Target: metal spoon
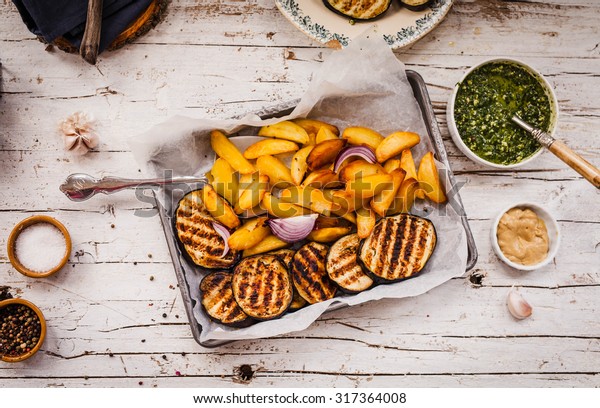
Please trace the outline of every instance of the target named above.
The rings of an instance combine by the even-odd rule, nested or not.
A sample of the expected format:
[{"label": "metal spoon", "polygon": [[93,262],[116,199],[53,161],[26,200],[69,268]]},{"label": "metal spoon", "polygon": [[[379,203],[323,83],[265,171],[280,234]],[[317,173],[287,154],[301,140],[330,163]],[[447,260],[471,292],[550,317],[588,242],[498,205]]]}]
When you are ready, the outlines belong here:
[{"label": "metal spoon", "polygon": [[184,183],[205,184],[209,181],[204,177],[194,177],[188,176],[163,179],[159,178],[153,179],[130,179],[111,177],[105,177],[97,179],[87,174],[81,173],[75,173],[68,176],[64,183],[60,185],[60,189],[70,200],[80,202],[88,199],[98,193],[109,194],[125,189],[148,187],[157,187],[170,184],[180,184]]},{"label": "metal spoon", "polygon": [[535,128],[524,121],[515,114],[511,119],[515,123],[530,134],[543,146],[547,148],[556,156],[581,175],[592,184],[596,187],[600,189],[600,170],[568,147],[561,141],[554,138],[540,129]]}]

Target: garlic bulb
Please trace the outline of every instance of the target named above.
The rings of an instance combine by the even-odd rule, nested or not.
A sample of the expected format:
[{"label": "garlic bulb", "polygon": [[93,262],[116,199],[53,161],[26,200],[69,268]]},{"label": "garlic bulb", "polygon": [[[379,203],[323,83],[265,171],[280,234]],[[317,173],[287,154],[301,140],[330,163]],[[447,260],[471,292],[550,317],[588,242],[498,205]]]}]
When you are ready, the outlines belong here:
[{"label": "garlic bulb", "polygon": [[59,129],[62,133],[63,140],[65,149],[79,155],[85,154],[91,149],[97,146],[99,141],[94,128],[94,121],[93,117],[89,116],[85,113],[81,112],[75,112],[64,120],[59,123]]},{"label": "garlic bulb", "polygon": [[507,305],[510,312],[514,317],[521,320],[531,316],[533,310],[531,306],[513,286],[510,291],[508,295],[507,301]]}]

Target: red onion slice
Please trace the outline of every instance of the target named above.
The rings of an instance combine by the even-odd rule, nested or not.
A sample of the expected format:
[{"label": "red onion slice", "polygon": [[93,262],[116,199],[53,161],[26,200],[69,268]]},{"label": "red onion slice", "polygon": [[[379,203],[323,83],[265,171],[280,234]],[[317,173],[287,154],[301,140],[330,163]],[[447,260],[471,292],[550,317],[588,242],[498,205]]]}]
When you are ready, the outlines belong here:
[{"label": "red onion slice", "polygon": [[334,168],[334,172],[338,172],[339,169],[344,161],[351,157],[358,157],[362,158],[370,163],[376,163],[376,158],[375,154],[368,146],[351,146],[345,148],[341,150],[337,157],[335,161]]},{"label": "red onion slice", "polygon": [[282,240],[289,243],[294,243],[302,240],[308,236],[312,230],[315,224],[318,214],[309,214],[309,215],[295,216],[296,217],[270,219],[268,223],[274,235],[275,235]]},{"label": "red onion slice", "polygon": [[228,240],[231,234],[227,228],[220,224],[212,221],[212,225],[216,232],[220,235],[224,242],[224,248],[223,252],[219,258],[223,258],[229,251],[229,249]]}]

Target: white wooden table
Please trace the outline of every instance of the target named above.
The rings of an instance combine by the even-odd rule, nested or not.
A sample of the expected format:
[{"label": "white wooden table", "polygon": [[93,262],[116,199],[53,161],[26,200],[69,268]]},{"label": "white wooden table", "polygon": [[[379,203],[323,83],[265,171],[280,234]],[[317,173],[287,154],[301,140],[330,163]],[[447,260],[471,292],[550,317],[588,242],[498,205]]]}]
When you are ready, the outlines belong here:
[{"label": "white wooden table", "polygon": [[[412,47],[397,52],[398,58],[425,77],[457,179],[466,183],[461,192],[479,250],[479,260],[474,270],[421,296],[401,301],[384,300],[328,314],[303,332],[268,340],[244,341],[214,349],[202,348],[193,340],[158,217],[136,218],[133,210],[148,206],[127,193],[97,197],[84,203],[70,203],[57,187],[70,172],[137,176],[139,171],[125,140],[176,114],[225,118],[301,97],[313,72],[331,52],[298,32],[277,10],[272,0],[212,1],[173,0],[166,19],[149,34],[121,50],[102,55],[96,68],[57,50],[49,53],[26,29],[10,0],[0,2],[0,57],[3,64],[0,121],[0,282],[42,308],[48,321],[48,335],[42,350],[33,358],[21,364],[0,363],[0,387],[81,387],[354,386],[600,386],[600,197],[598,191],[546,151],[526,169],[515,172],[485,170],[462,156],[447,135],[445,108],[452,87],[468,67],[486,57],[507,56],[523,59],[544,73],[557,92],[561,111],[558,134],[589,160],[600,166],[600,4],[595,0],[552,0],[544,2],[470,1],[457,0],[443,24]],[[501,264],[492,251],[489,240],[491,220],[501,208],[523,199],[545,204],[558,218],[564,239],[556,258],[547,268],[529,273],[519,273]],[[27,279],[12,268],[6,256],[6,239],[15,222],[33,214],[48,214],[61,220],[71,230],[74,246],[69,265],[56,276],[41,280]],[[100,126],[101,144],[99,149],[79,159],[63,151],[56,122],[79,109],[95,114]],[[511,285],[516,285],[535,308],[532,318],[521,322],[511,318],[504,301]],[[249,380],[241,381],[241,365],[249,365],[253,373]]]}]

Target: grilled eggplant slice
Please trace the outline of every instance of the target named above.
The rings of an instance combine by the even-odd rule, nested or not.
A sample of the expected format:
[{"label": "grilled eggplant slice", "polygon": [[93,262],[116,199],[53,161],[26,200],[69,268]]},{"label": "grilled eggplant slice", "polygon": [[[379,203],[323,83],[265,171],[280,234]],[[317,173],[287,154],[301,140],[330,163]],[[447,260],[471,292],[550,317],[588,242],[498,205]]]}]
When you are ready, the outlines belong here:
[{"label": "grilled eggplant slice", "polygon": [[356,234],[351,234],[341,238],[332,245],[328,253],[326,263],[326,267],[329,278],[339,286],[344,292],[351,293],[357,293],[365,290],[373,285],[373,280],[364,272],[362,267],[357,260],[357,254],[360,244],[360,237]]},{"label": "grilled eggplant slice", "polygon": [[401,280],[415,275],[423,269],[435,249],[437,238],[435,228],[432,222],[426,219],[407,214],[401,214],[397,216],[385,218],[378,222],[369,236],[363,240],[359,249],[359,258],[366,270],[376,281],[389,282]]},{"label": "grilled eggplant slice", "polygon": [[295,253],[295,251],[291,249],[280,249],[280,250],[269,252],[268,255],[274,255],[280,258],[280,259],[289,271],[291,271],[293,257]]},{"label": "grilled eggplant slice", "polygon": [[237,327],[246,327],[254,322],[239,306],[234,299],[232,288],[232,273],[223,271],[217,271],[209,274],[203,278],[200,284],[201,302],[204,309],[210,318],[217,322],[228,326]]},{"label": "grilled eggplant slice", "polygon": [[322,0],[326,7],[338,14],[357,20],[372,20],[380,16],[387,11],[393,0]]},{"label": "grilled eggplant slice", "polygon": [[293,291],[290,273],[279,257],[272,255],[261,255],[243,259],[234,269],[232,285],[235,299],[242,310],[251,317],[260,320],[270,320],[281,316],[288,308],[293,298]]},{"label": "grilled eggplant slice", "polygon": [[227,269],[233,267],[239,256],[239,252],[231,249],[225,256],[221,257],[225,246],[223,239],[216,231],[212,224],[216,222],[206,209],[201,199],[201,195],[200,190],[196,190],[185,195],[180,201],[176,210],[175,223],[178,238],[183,247],[185,253],[193,263],[199,266],[211,269]]},{"label": "grilled eggplant slice", "polygon": [[308,303],[312,304],[327,300],[334,297],[337,289],[336,285],[329,279],[325,266],[328,247],[322,244],[314,242],[310,242],[299,249],[295,254],[292,263],[292,275],[295,288],[298,292]]},{"label": "grilled eggplant slice", "polygon": [[421,11],[429,7],[433,0],[400,0],[401,4],[406,8],[412,11]]},{"label": "grilled eggplant slice", "polygon": [[[294,255],[296,251],[289,249],[280,249],[282,250],[273,251],[267,254],[278,256],[291,273],[292,270],[292,263]],[[289,307],[288,312],[292,312],[298,310],[306,305],[307,303],[305,299],[301,297],[297,290],[293,287],[293,296],[292,301]]]}]

